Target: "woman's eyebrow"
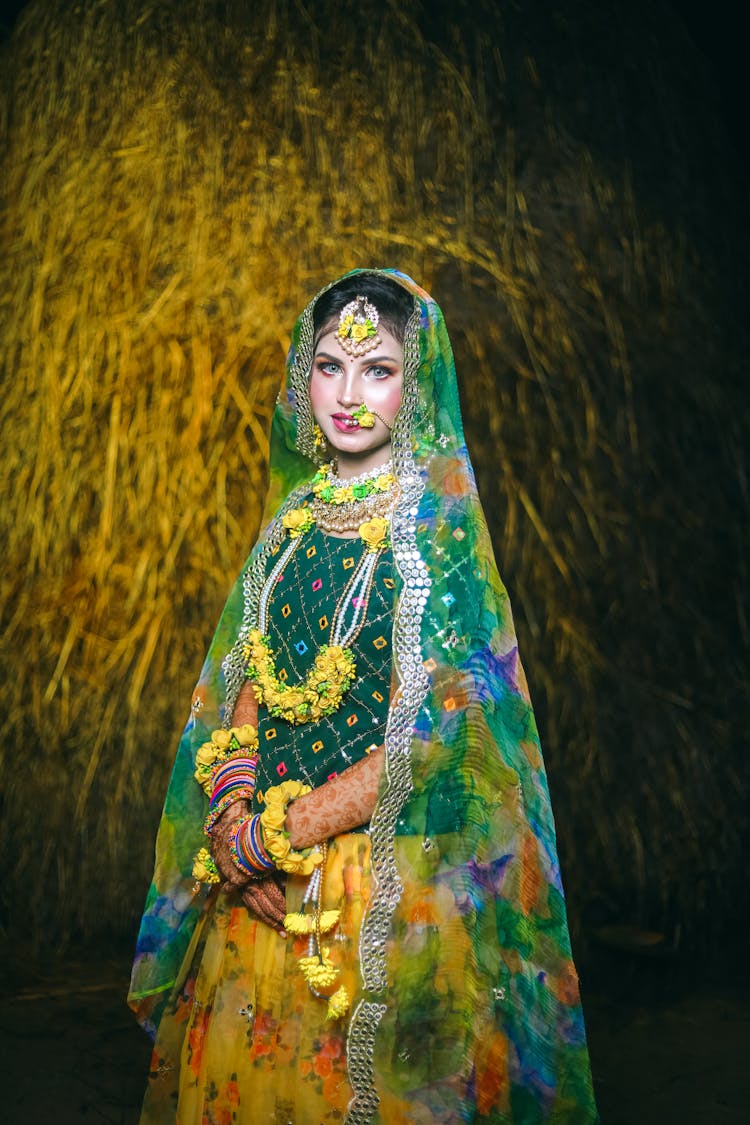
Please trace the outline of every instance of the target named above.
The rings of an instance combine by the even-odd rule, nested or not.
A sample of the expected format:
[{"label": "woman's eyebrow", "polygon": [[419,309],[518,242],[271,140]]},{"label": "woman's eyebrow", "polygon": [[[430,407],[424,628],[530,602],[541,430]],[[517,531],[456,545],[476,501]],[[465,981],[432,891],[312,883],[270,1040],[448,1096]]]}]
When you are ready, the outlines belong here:
[{"label": "woman's eyebrow", "polygon": [[[357,358],[366,359],[368,365],[387,362],[398,365],[400,361],[398,358],[385,355],[372,357],[367,355]],[[314,359],[323,359],[338,363],[342,362],[341,358],[322,351],[319,351],[314,354]]]}]

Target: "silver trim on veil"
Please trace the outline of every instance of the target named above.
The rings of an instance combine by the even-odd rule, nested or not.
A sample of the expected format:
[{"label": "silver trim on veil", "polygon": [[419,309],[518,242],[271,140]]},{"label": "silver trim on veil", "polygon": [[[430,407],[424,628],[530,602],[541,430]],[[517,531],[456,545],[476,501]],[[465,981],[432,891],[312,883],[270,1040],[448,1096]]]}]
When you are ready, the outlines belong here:
[{"label": "silver trim on veil", "polygon": [[[393,656],[399,684],[391,700],[385,738],[385,783],[370,825],[372,871],[375,876],[375,888],[360,930],[360,971],[364,990],[381,999],[387,989],[386,942],[393,914],[404,891],[395,861],[394,840],[397,818],[412,788],[410,752],[414,724],[430,683],[422,663],[420,640],[421,623],[431,581],[416,542],[416,517],[424,485],[416,469],[412,451],[412,437],[418,402],[417,379],[419,367],[419,308],[415,298],[415,309],[407,324],[404,342],[404,376],[402,402],[392,435],[392,461],[400,495],[393,514],[391,532],[394,563],[404,585],[394,616]],[[374,1085],[373,1057],[378,1026],[387,1008],[386,1004],[362,998],[352,1016],[347,1039],[347,1067],[354,1094],[345,1120],[350,1125],[369,1125],[380,1101]]]}]

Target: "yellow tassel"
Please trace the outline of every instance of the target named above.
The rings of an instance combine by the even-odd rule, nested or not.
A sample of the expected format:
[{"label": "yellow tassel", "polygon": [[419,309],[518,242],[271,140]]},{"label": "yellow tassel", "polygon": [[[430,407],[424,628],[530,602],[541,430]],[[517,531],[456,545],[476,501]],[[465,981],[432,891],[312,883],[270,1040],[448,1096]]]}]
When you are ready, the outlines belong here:
[{"label": "yellow tassel", "polygon": [[324,989],[333,985],[339,977],[339,971],[330,960],[328,948],[323,948],[321,959],[317,956],[300,958],[300,968],[308,984],[315,989]]},{"label": "yellow tassel", "polygon": [[350,999],[347,991],[343,985],[329,998],[327,1014],[327,1019],[335,1020],[341,1018],[348,1011],[350,1004]]},{"label": "yellow tassel", "polygon": [[[285,930],[293,935],[306,935],[312,932],[315,927],[315,918],[314,914],[291,913],[285,916],[284,925]],[[327,933],[336,926],[340,918],[340,910],[329,910],[321,912],[320,921],[320,933]]]}]

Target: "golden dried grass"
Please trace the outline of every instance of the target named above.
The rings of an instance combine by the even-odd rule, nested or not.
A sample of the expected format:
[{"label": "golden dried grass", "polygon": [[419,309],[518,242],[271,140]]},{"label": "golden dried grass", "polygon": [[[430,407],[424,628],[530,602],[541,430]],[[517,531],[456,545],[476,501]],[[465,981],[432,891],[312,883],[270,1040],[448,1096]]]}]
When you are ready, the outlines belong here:
[{"label": "golden dried grass", "polygon": [[[578,907],[599,894],[620,917],[656,926],[731,911],[744,779],[735,779],[730,714],[741,695],[743,666],[732,632],[748,606],[739,568],[743,537],[731,522],[744,469],[742,419],[732,381],[739,341],[729,339],[710,208],[731,202],[714,170],[688,198],[679,180],[691,167],[689,153],[655,189],[629,146],[597,125],[597,106],[572,121],[564,83],[587,71],[578,88],[627,109],[623,76],[593,62],[554,4],[529,17],[488,4],[437,12],[428,33],[402,4],[343,20],[338,5],[199,3],[31,3],[5,52],[0,352],[4,374],[0,416],[4,465],[2,600],[6,894],[18,907],[7,929],[60,939],[132,927],[147,877],[159,804],[189,692],[221,604],[257,529],[266,471],[267,427],[293,317],[318,284],[354,265],[398,264],[434,291],[446,310],[459,361],[469,437],[501,564],[515,600],[524,652],[543,723],[569,888]],[[658,144],[681,145],[664,125],[640,122],[639,142],[656,160]],[[649,59],[642,11],[628,47]],[[649,91],[668,103],[670,83],[652,71]],[[728,577],[714,601],[708,583],[723,559]],[[545,14],[555,19],[559,42],[550,45]]]}]

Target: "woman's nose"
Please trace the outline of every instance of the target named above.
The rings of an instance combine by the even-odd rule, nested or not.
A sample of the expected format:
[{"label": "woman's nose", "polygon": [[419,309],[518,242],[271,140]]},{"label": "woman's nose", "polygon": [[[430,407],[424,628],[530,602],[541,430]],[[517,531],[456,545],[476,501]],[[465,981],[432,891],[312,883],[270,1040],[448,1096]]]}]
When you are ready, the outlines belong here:
[{"label": "woman's nose", "polygon": [[346,373],[339,386],[338,401],[343,407],[361,403],[361,394],[359,385],[359,381],[354,373]]}]

